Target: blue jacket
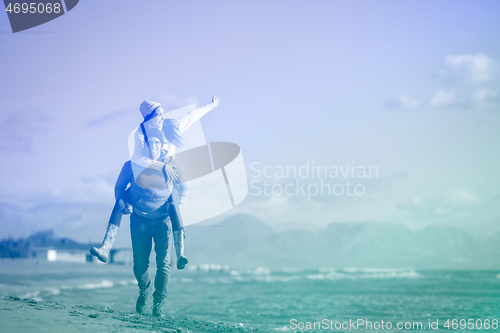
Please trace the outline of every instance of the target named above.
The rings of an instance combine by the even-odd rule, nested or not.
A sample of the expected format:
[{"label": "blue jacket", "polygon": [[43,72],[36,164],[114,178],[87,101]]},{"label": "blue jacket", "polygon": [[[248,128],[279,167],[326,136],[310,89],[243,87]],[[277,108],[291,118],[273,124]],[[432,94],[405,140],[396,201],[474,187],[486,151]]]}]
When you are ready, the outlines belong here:
[{"label": "blue jacket", "polygon": [[190,185],[186,182],[182,182],[182,173],[174,167],[178,174],[180,180],[174,181],[166,179],[164,173],[152,167],[144,168],[128,160],[123,166],[119,176],[115,185],[115,197],[121,197],[130,183],[130,193],[131,203],[134,208],[134,213],[147,218],[154,219],[167,215],[167,211],[163,206],[172,193],[174,186],[178,188],[181,206],[183,204],[190,190]]}]

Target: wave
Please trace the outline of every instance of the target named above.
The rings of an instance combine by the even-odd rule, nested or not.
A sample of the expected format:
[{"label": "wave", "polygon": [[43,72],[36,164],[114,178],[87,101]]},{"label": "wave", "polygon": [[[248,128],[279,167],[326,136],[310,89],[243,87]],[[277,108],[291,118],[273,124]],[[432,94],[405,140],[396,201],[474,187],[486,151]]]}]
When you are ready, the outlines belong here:
[{"label": "wave", "polygon": [[48,293],[50,295],[55,296],[60,294],[61,293],[61,289],[59,288],[51,287],[47,287],[43,289],[45,290],[44,291]]},{"label": "wave", "polygon": [[319,274],[312,274],[306,275],[307,279],[314,280],[324,280],[353,279],[364,279],[403,278],[423,278],[424,276],[416,271],[412,269],[367,268],[363,269],[357,269],[345,268],[339,271],[333,270],[326,271],[321,269]]},{"label": "wave", "polygon": [[252,274],[257,275],[268,275],[272,272],[270,270],[264,267],[259,267],[253,271]]},{"label": "wave", "polygon": [[411,268],[344,268],[341,270],[347,273],[384,273],[401,272],[411,270]]},{"label": "wave", "polygon": [[45,287],[35,291],[31,291],[21,295],[19,297],[23,299],[33,299],[37,301],[43,301],[46,297],[50,299],[54,296],[57,296],[64,292],[70,292],[76,290],[90,290],[108,288],[112,288],[118,286],[138,285],[135,279],[133,280],[122,280],[118,282],[114,283],[108,280],[103,280],[97,283],[88,283],[80,285],[75,286],[61,285],[57,287]]},{"label": "wave", "polygon": [[103,280],[99,283],[89,283],[78,286],[77,289],[90,290],[95,289],[108,288],[112,288],[114,285],[114,283],[108,280]]},{"label": "wave", "polygon": [[41,291],[37,291],[33,292],[29,292],[20,297],[24,299],[33,299],[37,301],[43,301],[43,299],[39,296],[40,292]]},{"label": "wave", "polygon": [[289,271],[279,270],[274,272],[264,267],[250,270],[232,270],[228,273],[234,281],[241,282],[247,282],[251,281],[262,282],[290,282],[298,280],[316,280],[365,279],[405,278],[422,278],[425,276],[411,268],[345,268],[339,269],[325,268],[314,270],[295,270]]},{"label": "wave", "polygon": [[256,282],[257,281],[264,282],[289,282],[297,280],[301,279],[300,278],[300,277],[296,275],[288,276],[278,276],[268,275],[270,276],[260,277],[255,277]]}]

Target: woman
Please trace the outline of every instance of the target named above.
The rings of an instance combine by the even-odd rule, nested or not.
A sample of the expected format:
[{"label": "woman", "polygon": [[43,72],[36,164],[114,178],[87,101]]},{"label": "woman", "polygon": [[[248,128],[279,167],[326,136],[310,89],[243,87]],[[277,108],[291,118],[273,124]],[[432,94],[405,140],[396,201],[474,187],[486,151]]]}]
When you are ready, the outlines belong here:
[{"label": "woman", "polygon": [[[143,168],[150,168],[165,172],[166,176],[175,179],[176,175],[170,164],[164,161],[175,154],[175,148],[180,147],[182,143],[180,135],[194,123],[207,113],[219,105],[219,99],[214,96],[212,102],[200,108],[194,110],[177,120],[173,119],[165,119],[164,111],[161,105],[158,103],[145,100],[141,103],[140,110],[144,120],[136,130],[133,135],[134,139],[133,150],[131,161],[135,164]],[[106,262],[108,258],[109,252],[113,244],[124,214],[130,214],[132,210],[129,191],[121,191],[115,187],[115,197],[116,201],[109,220],[105,236],[102,244],[99,248],[94,247],[89,251],[92,255],[97,257],[101,262]],[[172,199],[169,198],[172,209],[170,210],[175,248],[177,257],[177,269],[183,269],[188,262],[184,255],[184,238],[185,236],[179,210],[173,203]],[[147,135],[147,131],[157,129],[163,132],[162,149],[165,153],[162,160],[156,160],[149,157],[144,153],[144,149],[148,148]],[[180,193],[179,200],[179,208],[181,208],[186,198]]]}]

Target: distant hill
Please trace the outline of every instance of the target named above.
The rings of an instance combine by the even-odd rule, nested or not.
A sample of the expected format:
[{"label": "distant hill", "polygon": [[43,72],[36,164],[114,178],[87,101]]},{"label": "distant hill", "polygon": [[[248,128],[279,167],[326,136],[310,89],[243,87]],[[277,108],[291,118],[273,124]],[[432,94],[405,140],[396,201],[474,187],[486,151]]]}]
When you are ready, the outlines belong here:
[{"label": "distant hill", "polygon": [[52,230],[39,232],[27,238],[23,238],[15,240],[10,238],[0,241],[0,258],[25,258],[29,256],[29,249],[36,247],[52,247],[58,249],[88,249],[90,245],[78,243],[70,239],[64,238],[57,238]]},{"label": "distant hill", "polygon": [[[306,230],[291,230],[280,232],[275,231],[262,221],[250,215],[236,215],[223,220],[220,224],[207,226],[202,224],[186,227],[186,252],[191,264],[225,264],[236,267],[299,268],[359,267],[441,269],[500,269],[500,233],[484,236],[477,236],[459,228],[431,226],[415,231],[400,224],[378,223],[334,223],[318,231]],[[102,240],[112,206],[102,204],[57,204],[40,206],[27,210],[14,206],[0,203],[0,239],[17,238],[20,254],[25,242],[33,243],[44,233],[29,237],[41,230],[53,229],[52,239],[71,239],[79,243],[98,242]],[[122,224],[115,247],[123,247],[130,246],[130,237],[127,217]],[[12,239],[9,246],[12,251],[16,249]]]},{"label": "distant hill", "polygon": [[225,264],[235,267],[297,268],[348,267],[406,268],[410,267],[424,269],[500,269],[500,233],[487,237],[473,236],[463,230],[450,227],[428,227],[414,232],[401,224],[367,223],[335,223],[318,232],[299,230],[276,232],[271,229],[263,222],[249,215],[238,215],[224,220],[218,227],[206,228],[186,228],[186,252],[191,263],[206,263]]}]

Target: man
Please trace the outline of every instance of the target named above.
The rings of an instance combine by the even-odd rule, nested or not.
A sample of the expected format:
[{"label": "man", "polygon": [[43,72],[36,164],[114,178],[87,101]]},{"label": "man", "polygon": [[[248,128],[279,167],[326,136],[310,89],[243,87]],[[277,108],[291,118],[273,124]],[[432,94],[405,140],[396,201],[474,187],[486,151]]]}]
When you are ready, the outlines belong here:
[{"label": "man", "polygon": [[[170,197],[174,186],[178,187],[181,204],[185,200],[190,189],[188,183],[182,183],[183,176],[179,169],[174,166],[172,168],[176,173],[176,177],[169,177],[164,170],[159,171],[151,167],[145,168],[128,160],[124,165],[120,173],[115,188],[124,191],[130,183],[130,200],[133,206],[133,212],[130,218],[130,224],[133,252],[133,269],[140,291],[136,304],[136,312],[143,313],[146,308],[148,297],[150,293],[149,259],[153,241],[155,247],[157,271],[154,283],[153,304],[153,316],[163,316],[162,306],[167,293],[167,286],[171,267],[169,242],[172,235],[172,227],[168,212],[169,209],[173,209]],[[150,143],[144,149],[144,155],[156,161],[160,160],[166,155],[162,148],[164,139],[162,131],[156,129],[148,129],[146,140]],[[172,159],[168,156],[165,162],[172,167]]]}]

